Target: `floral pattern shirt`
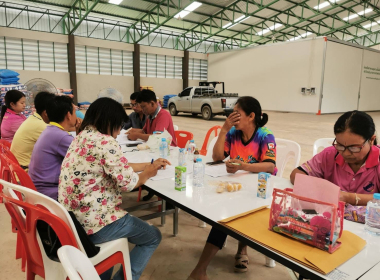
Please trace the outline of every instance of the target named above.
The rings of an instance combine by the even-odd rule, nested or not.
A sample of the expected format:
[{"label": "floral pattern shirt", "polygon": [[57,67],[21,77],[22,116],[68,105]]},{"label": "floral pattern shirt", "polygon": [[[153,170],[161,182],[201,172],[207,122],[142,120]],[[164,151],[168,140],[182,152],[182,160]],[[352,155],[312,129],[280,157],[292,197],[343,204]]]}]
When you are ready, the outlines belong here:
[{"label": "floral pattern shirt", "polygon": [[121,192],[127,192],[132,190],[137,184],[139,177],[128,164],[128,160],[124,157],[118,142],[111,136],[102,134],[92,127],[86,127],[72,142],[62,163],[60,177],[59,177],[58,200],[67,210],[73,212],[86,231],[88,235],[95,233],[107,225],[125,216],[127,212],[119,207],[122,202]]}]

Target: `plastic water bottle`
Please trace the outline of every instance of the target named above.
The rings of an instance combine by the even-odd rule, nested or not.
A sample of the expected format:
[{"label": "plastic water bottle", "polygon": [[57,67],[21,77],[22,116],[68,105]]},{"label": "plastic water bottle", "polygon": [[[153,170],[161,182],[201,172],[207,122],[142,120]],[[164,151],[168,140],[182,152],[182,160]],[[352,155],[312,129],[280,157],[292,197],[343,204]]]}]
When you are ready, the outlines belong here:
[{"label": "plastic water bottle", "polygon": [[366,209],[365,225],[364,227],[366,231],[372,234],[376,235],[380,235],[380,193],[375,193],[372,200],[368,201]]},{"label": "plastic water bottle", "polygon": [[185,166],[186,164],[186,159],[185,150],[184,148],[180,148],[179,150],[178,161],[178,166]]},{"label": "plastic water bottle", "polygon": [[168,146],[165,138],[162,138],[161,141],[159,148],[159,153],[160,157],[166,159],[168,154]]},{"label": "plastic water bottle", "polygon": [[190,145],[189,143],[187,152],[188,160],[193,161],[194,161],[194,153],[196,146],[194,142],[194,140],[190,140]]},{"label": "plastic water bottle", "polygon": [[194,163],[193,174],[193,187],[197,187],[197,188],[205,186],[204,185],[204,180],[205,168],[201,158],[198,158],[196,161],[195,165]]}]

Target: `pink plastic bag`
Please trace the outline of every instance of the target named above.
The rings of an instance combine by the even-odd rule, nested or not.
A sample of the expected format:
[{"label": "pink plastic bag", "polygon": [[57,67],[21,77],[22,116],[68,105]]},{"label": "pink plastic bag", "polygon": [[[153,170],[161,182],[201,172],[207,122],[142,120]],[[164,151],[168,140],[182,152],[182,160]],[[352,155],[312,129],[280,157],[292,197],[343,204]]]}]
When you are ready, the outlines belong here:
[{"label": "pink plastic bag", "polygon": [[269,230],[285,235],[325,251],[332,253],[339,248],[341,243],[336,240],[341,236],[343,229],[344,202],[339,202],[338,207],[333,204],[295,195],[291,189],[282,190],[274,188],[273,197],[269,223]]}]

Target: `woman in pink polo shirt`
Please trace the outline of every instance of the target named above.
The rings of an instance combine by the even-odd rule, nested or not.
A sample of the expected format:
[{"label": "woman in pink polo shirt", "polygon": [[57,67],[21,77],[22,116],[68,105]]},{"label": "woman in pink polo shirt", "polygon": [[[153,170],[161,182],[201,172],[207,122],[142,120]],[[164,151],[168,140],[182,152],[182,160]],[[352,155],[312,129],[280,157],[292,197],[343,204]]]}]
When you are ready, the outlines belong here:
[{"label": "woman in pink polo shirt", "polygon": [[375,133],[375,125],[372,118],[364,112],[358,111],[351,111],[343,114],[337,121],[334,126],[335,139],[331,147],[327,148],[299,167],[293,170],[291,177],[291,182],[294,183],[296,174],[300,173],[325,179],[341,187],[340,200],[352,205],[366,205],[368,201],[373,198],[373,193],[380,193],[380,165],[379,160],[380,152]]},{"label": "woman in pink polo shirt", "polygon": [[1,111],[1,138],[11,143],[13,139],[15,133],[22,123],[26,120],[25,116],[21,114],[25,109],[26,104],[26,100],[25,95],[21,92],[17,90],[11,90],[6,93],[5,98],[5,105],[2,106]]}]

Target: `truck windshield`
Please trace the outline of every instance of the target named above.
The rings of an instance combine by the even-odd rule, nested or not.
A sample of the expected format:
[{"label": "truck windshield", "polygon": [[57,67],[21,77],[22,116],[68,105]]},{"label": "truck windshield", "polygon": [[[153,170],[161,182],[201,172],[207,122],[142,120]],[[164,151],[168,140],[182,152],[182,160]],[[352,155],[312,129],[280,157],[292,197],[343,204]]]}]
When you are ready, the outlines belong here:
[{"label": "truck windshield", "polygon": [[207,95],[216,93],[215,89],[213,88],[196,88],[195,91],[194,95]]}]

